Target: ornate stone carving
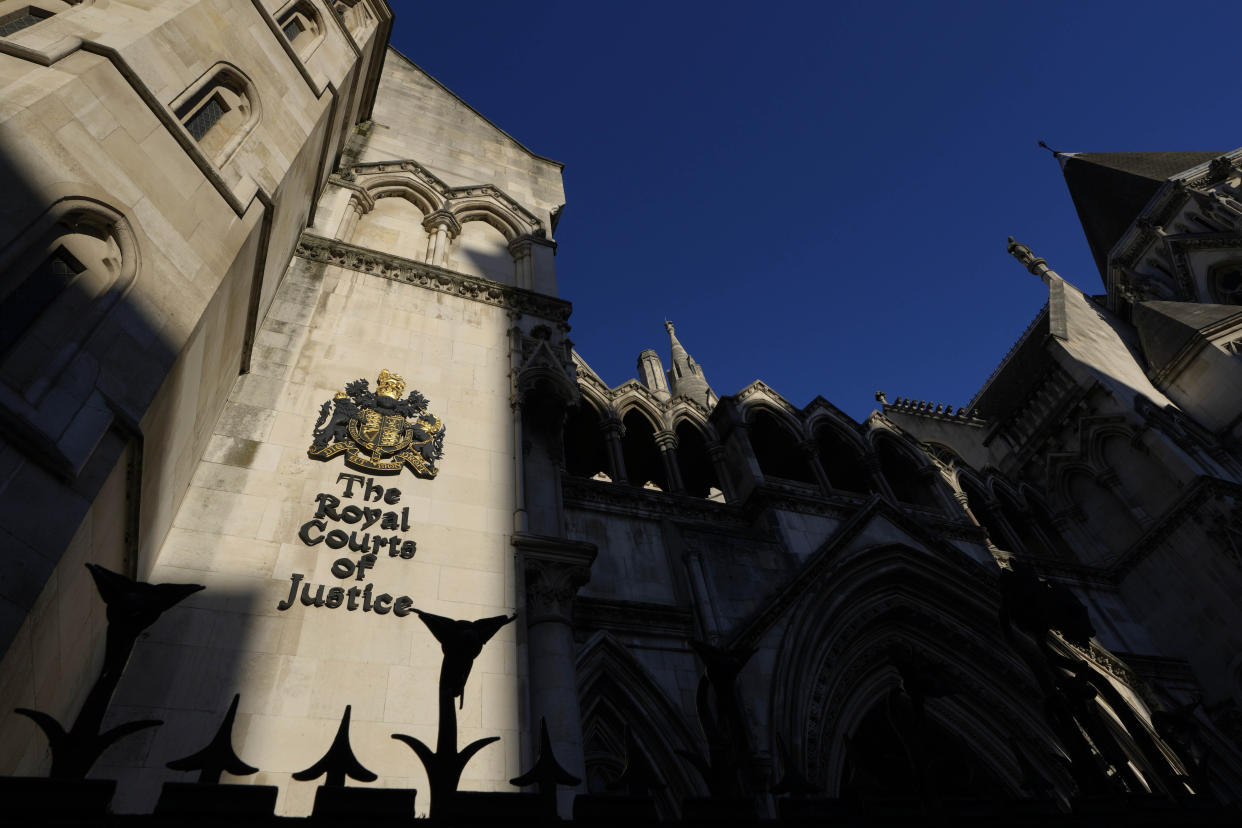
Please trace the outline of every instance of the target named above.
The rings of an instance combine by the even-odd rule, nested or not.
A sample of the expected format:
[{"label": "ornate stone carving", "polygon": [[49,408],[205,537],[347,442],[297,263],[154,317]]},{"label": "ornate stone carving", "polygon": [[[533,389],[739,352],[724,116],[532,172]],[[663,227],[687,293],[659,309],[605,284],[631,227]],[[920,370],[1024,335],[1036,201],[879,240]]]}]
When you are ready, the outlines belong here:
[{"label": "ornate stone carving", "polygon": [[572,623],[572,604],[578,590],[590,580],[590,568],[597,554],[597,548],[593,543],[515,533],[512,542],[518,552],[520,564],[525,575],[528,625],[532,626],[547,621],[556,621],[568,624]]}]

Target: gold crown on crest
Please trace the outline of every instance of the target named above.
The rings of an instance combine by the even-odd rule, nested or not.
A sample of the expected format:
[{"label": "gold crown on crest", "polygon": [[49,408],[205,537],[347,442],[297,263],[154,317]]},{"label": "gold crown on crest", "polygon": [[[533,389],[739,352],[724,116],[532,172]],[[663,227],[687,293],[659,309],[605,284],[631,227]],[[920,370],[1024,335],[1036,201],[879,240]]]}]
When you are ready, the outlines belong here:
[{"label": "gold crown on crest", "polygon": [[377,379],[377,395],[390,397],[396,399],[400,399],[404,393],[405,387],[405,382],[402,377],[384,368],[380,373]]}]

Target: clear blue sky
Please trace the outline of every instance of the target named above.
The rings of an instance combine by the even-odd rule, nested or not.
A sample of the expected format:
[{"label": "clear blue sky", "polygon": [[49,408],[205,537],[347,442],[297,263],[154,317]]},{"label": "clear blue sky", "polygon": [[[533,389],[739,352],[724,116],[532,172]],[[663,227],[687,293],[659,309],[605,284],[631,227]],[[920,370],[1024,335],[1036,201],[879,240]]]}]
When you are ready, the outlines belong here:
[{"label": "clear blue sky", "polygon": [[1232,113],[1236,50],[1212,36],[1236,17],[1236,4],[1200,2],[1173,20],[1169,3],[755,3],[666,1],[659,3],[392,3],[398,18],[391,43],[531,150],[563,162],[567,205],[557,233],[560,294],[574,303],[572,337],[584,358],[613,386],[634,375],[637,353],[654,346],[668,359],[666,316],[721,396],[761,378],[798,407],[820,394],[859,419],[874,408],[873,391],[958,405],[966,403],[1047,299],[1042,285],[1005,254],[1006,237],[1013,234],[1088,294],[1103,290],[1057,165],[1037,140],[1063,151],[1229,150],[1242,144],[1242,131]]}]

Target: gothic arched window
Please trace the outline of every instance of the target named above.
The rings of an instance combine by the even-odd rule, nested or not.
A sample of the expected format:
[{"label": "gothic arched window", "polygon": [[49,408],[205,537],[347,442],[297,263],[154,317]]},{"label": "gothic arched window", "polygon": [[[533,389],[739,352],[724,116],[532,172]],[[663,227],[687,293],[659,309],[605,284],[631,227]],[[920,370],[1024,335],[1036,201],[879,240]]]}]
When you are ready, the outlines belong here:
[{"label": "gothic arched window", "polygon": [[222,62],[216,64],[172,102],[171,106],[176,116],[207,157],[218,167],[226,165],[258,122],[260,113],[256,91],[248,78],[234,66]]},{"label": "gothic arched window", "polygon": [[775,416],[767,411],[760,409],[750,418],[750,442],[763,475],[812,484],[817,482],[793,432]]},{"label": "gothic arched window", "polygon": [[137,251],[131,230],[120,213],[95,200],[63,199],[52,206],[27,234],[28,241],[0,262],[0,346],[0,377],[33,404],[38,402],[61,374],[108,310],[132,283],[137,267]]},{"label": "gothic arched window", "polygon": [[601,416],[593,404],[584,399],[567,419],[563,433],[566,472],[574,476],[592,478],[609,472],[609,463],[606,446],[601,428],[602,424]]},{"label": "gothic arched window", "polygon": [[302,61],[306,61],[323,39],[323,28],[320,15],[308,0],[298,0],[281,11],[277,17],[277,22],[284,36]]},{"label": "gothic arched window", "polygon": [[880,463],[881,471],[897,499],[902,502],[940,511],[941,506],[930,487],[923,479],[924,472],[909,453],[898,446],[896,439],[891,437],[883,437],[876,440],[876,452]]},{"label": "gothic arched window", "polygon": [[867,481],[867,476],[860,449],[830,426],[824,425],[815,430],[815,440],[817,455],[833,489],[857,493],[867,493],[871,488]]},{"label": "gothic arched window", "polygon": [[715,469],[707,450],[707,442],[701,431],[687,420],[682,420],[676,427],[677,446],[676,454],[683,485],[686,493],[698,497],[719,497],[720,485],[715,473]]},{"label": "gothic arched window", "polygon": [[655,429],[650,420],[636,409],[630,409],[623,418],[624,434],[622,441],[622,449],[627,479],[631,485],[646,486],[650,484],[662,491],[669,491],[669,486],[660,454],[655,441]]}]

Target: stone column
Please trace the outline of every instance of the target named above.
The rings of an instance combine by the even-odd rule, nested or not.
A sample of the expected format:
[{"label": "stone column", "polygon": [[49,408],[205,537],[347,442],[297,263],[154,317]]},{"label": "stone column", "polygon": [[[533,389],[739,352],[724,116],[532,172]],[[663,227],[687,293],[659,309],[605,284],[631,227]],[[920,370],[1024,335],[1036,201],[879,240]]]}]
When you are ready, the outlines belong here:
[{"label": "stone column", "polygon": [[728,499],[746,499],[757,486],[762,485],[764,477],[749,438],[749,426],[735,400],[727,397],[718,402],[711,414],[710,420],[724,449],[722,465],[726,476],[722,480],[722,485],[727,485],[730,490]]},{"label": "stone column", "polygon": [[337,237],[340,241],[351,242],[361,217],[366,211],[362,202],[357,194],[352,194],[349,200],[337,232]]},{"label": "stone column", "polygon": [[627,476],[621,444],[621,438],[624,433],[624,427],[620,420],[610,416],[599,425],[604,436],[608,451],[608,456],[611,466],[612,480],[617,483],[627,483]]},{"label": "stone column", "polygon": [[530,237],[525,236],[514,239],[507,247],[514,261],[514,283],[517,287],[525,289],[533,289],[534,285],[533,274],[533,262],[531,252],[532,243]]},{"label": "stone column", "polygon": [[680,473],[676,451],[678,441],[675,433],[667,430],[661,430],[654,435],[655,441],[661,455],[670,492],[679,494],[684,492],[684,485]]},{"label": "stone column", "polygon": [[[527,640],[529,667],[529,701],[530,717],[527,731],[533,740],[537,738],[540,718],[546,720],[555,758],[564,768],[585,782],[585,773],[573,634],[572,605],[578,590],[590,580],[590,568],[598,552],[594,544],[571,540],[517,533],[512,540],[525,581]],[[559,811],[563,817],[570,817],[574,790],[562,789],[558,794]]]},{"label": "stone column", "polygon": [[725,447],[718,442],[713,441],[707,443],[706,450],[713,465],[717,480],[725,497],[726,502],[731,502],[737,498],[729,478],[728,470],[725,459]]},{"label": "stone column", "polygon": [[442,208],[430,214],[424,219],[423,226],[429,235],[428,246],[427,263],[441,267],[446,266],[448,246],[450,240],[460,234],[461,226],[458,220],[451,212]]},{"label": "stone column", "polygon": [[1006,518],[999,504],[995,501],[988,500],[979,506],[987,515],[990,525],[997,527],[1004,536],[999,538],[990,537],[993,545],[1013,553],[1025,554],[1025,549],[1020,538]]},{"label": "stone column", "polygon": [[894,504],[898,502],[882,472],[878,458],[873,455],[866,455],[862,462],[868,478],[874,490],[886,498]]},{"label": "stone column", "polygon": [[954,504],[947,492],[945,486],[941,485],[943,478],[939,469],[933,465],[928,465],[920,468],[917,474],[921,484],[927,488],[940,503],[943,511],[947,514],[952,514]]},{"label": "stone column", "polygon": [[973,512],[970,506],[968,496],[964,491],[958,490],[953,492],[953,498],[959,505],[963,514],[967,517],[969,521],[986,532],[986,529]]},{"label": "stone column", "polygon": [[804,440],[799,443],[799,447],[804,454],[806,461],[810,467],[822,493],[826,496],[830,496],[832,489],[830,481],[819,459],[816,442],[812,440]]}]

